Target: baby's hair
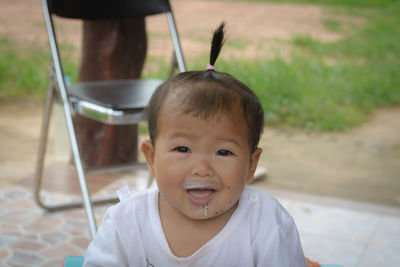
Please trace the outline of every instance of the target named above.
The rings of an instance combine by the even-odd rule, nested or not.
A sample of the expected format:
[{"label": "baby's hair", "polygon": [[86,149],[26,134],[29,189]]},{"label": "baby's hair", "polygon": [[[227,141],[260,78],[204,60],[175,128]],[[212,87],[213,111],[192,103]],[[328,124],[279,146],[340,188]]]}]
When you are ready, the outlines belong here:
[{"label": "baby's hair", "polygon": [[[222,23],[213,34],[212,44],[210,54],[210,61],[206,70],[200,71],[191,71],[183,72],[173,76],[159,86],[152,96],[146,110],[147,119],[150,137],[151,141],[155,144],[158,132],[158,121],[160,113],[165,103],[171,92],[178,93],[180,104],[179,108],[183,114],[190,114],[205,119],[225,112],[238,122],[243,118],[248,128],[248,141],[251,152],[254,152],[257,147],[263,130],[264,120],[264,113],[261,105],[257,97],[252,90],[243,83],[232,76],[226,73],[215,71],[215,64],[224,42],[224,31],[225,23]],[[242,118],[233,117],[238,114],[244,115]]]},{"label": "baby's hair", "polygon": [[209,65],[214,66],[215,63],[219,55],[223,45],[225,41],[224,32],[225,22],[222,22],[218,28],[214,31],[213,36],[211,47],[210,56],[210,60]]}]

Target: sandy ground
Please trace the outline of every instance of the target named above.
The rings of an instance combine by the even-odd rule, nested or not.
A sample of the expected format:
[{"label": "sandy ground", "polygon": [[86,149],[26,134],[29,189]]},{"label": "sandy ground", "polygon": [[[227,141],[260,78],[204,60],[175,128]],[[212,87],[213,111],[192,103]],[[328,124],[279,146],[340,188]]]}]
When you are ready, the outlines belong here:
[{"label": "sandy ground", "polygon": [[[225,58],[232,54],[239,57],[252,56],[258,56],[277,52],[284,53],[289,49],[284,41],[289,39],[296,35],[302,35],[307,34],[319,40],[330,42],[341,38],[339,33],[326,31],[322,19],[334,16],[317,6],[309,5],[303,5],[252,3],[198,0],[170,0],[173,8],[185,55],[189,60],[192,55],[207,54],[209,49],[209,40],[211,36],[211,32],[222,21],[228,22],[229,49],[225,49]],[[34,0],[0,0],[0,35],[29,44],[42,44],[47,45],[47,37],[42,15],[40,1]],[[165,55],[165,51],[170,51],[171,43],[168,37],[168,29],[165,15],[154,15],[146,19],[149,36],[149,55],[160,54]],[[59,41],[79,47],[81,39],[81,24],[72,20],[56,18],[55,22],[60,31]],[[335,19],[360,23],[360,18],[342,17],[335,15]]]},{"label": "sandy ground", "polygon": [[[268,169],[268,178],[255,183],[256,187],[287,190],[395,206],[400,206],[400,116],[400,108],[378,110],[367,123],[346,133],[309,133],[289,128],[266,128],[261,144],[264,151],[260,164]],[[237,45],[231,45],[224,50],[223,56],[254,57],[258,55],[268,56],[277,52],[283,54],[288,53],[290,46],[285,42],[294,35],[308,34],[317,39],[328,42],[337,40],[342,37],[337,33],[329,32],[324,28],[323,19],[331,15],[319,7],[310,5],[267,4],[261,3],[217,2],[194,0],[172,0],[186,58],[190,60],[194,55],[208,53],[210,32],[220,21],[225,20],[229,23],[229,40]],[[0,101],[0,186],[17,180],[33,173],[40,127],[43,102],[30,100]],[[39,0],[0,0],[0,35],[16,40],[25,47],[48,45]],[[168,31],[163,25],[165,18],[160,16],[153,16],[147,22],[150,42],[149,53],[161,54],[166,51],[169,55],[167,36]],[[81,24],[62,19],[55,21],[66,36],[62,41],[79,48],[81,38]],[[362,24],[362,19],[341,17],[340,19]],[[78,48],[75,56],[79,56]]]}]

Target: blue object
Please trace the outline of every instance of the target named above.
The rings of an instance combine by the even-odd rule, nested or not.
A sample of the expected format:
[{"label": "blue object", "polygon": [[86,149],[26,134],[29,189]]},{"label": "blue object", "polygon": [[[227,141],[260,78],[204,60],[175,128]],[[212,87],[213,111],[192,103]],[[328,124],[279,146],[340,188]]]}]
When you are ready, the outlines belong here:
[{"label": "blue object", "polygon": [[64,267],[80,267],[82,266],[84,261],[84,257],[82,256],[66,256],[64,259]]},{"label": "blue object", "polygon": [[70,76],[64,76],[64,80],[65,84],[70,85],[72,80]]}]

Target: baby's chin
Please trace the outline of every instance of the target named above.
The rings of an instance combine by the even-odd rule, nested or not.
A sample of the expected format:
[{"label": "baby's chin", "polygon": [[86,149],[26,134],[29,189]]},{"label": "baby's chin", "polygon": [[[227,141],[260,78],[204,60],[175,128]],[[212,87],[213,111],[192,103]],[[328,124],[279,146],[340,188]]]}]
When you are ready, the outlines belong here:
[{"label": "baby's chin", "polygon": [[201,207],[195,207],[196,211],[186,215],[187,216],[194,220],[205,220],[203,221],[215,219],[218,217],[223,216],[228,216],[230,217],[236,208],[237,207],[237,203],[235,204],[222,207],[219,207],[215,205],[211,204]]}]

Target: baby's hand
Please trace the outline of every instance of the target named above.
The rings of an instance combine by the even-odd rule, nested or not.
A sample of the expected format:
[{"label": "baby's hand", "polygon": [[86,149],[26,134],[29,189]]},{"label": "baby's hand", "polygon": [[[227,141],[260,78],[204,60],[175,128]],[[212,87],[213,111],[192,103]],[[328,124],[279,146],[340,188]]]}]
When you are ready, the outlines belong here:
[{"label": "baby's hand", "polygon": [[320,267],[320,265],[316,262],[314,262],[310,260],[307,258],[306,259],[308,266],[309,267]]}]

